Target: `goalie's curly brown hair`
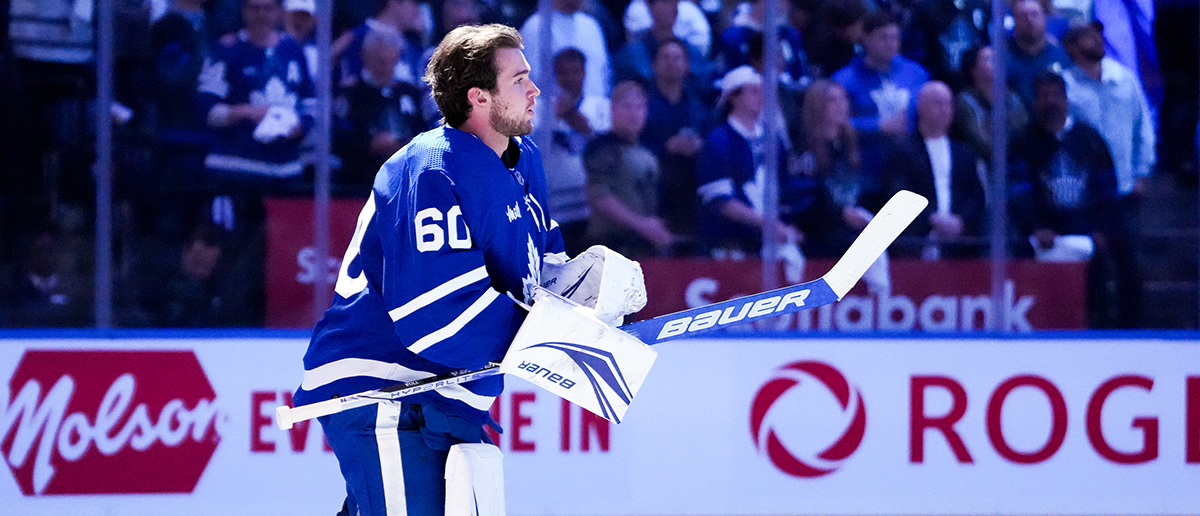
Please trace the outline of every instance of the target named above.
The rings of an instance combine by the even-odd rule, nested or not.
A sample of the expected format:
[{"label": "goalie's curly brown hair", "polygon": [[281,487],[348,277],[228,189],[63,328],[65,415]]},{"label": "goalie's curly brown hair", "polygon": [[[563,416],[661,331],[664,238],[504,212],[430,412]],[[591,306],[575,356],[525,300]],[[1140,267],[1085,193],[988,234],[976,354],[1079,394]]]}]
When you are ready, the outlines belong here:
[{"label": "goalie's curly brown hair", "polygon": [[472,107],[466,95],[470,88],[477,87],[490,92],[496,92],[498,71],[495,61],[497,50],[504,48],[523,49],[523,39],[516,29],[502,24],[460,26],[452,30],[444,37],[431,56],[423,80],[430,86],[432,96],[443,115],[442,123],[457,128],[467,120]]}]

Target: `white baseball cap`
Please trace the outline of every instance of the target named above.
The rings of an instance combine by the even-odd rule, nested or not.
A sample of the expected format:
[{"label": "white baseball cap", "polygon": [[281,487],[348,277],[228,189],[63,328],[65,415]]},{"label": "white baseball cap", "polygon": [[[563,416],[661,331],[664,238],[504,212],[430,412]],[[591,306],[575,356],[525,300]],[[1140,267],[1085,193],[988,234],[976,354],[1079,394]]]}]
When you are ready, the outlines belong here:
[{"label": "white baseball cap", "polygon": [[720,96],[718,100],[718,106],[722,106],[731,94],[741,87],[752,84],[757,84],[761,85],[763,82],[762,76],[752,67],[748,65],[742,65],[730,71],[720,80],[718,85],[721,90]]},{"label": "white baseball cap", "polygon": [[284,0],[283,4],[285,11],[291,12],[292,11],[303,11],[314,15],[316,10],[315,0]]}]

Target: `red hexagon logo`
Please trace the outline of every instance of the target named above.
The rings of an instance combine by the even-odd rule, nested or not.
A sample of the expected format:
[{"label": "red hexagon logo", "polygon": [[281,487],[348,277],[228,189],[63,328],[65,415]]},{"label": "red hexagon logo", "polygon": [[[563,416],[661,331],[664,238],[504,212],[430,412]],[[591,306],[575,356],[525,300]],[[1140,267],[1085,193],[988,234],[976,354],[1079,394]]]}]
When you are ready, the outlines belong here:
[{"label": "red hexagon logo", "polygon": [[[760,453],[765,453],[774,465],[786,474],[803,478],[820,477],[836,471],[844,460],[857,449],[865,433],[866,416],[862,398],[838,370],[826,364],[812,361],[798,361],[779,368],[774,376],[761,387],[755,397],[751,408],[750,423],[753,442]],[[784,432],[787,428],[814,422],[826,423],[823,431],[803,432]],[[830,405],[838,414],[820,410],[822,404]],[[790,441],[781,437],[780,433],[789,433],[793,437]],[[786,410],[787,414],[775,415]],[[801,396],[797,391],[806,391]],[[792,399],[785,402],[790,394]]]},{"label": "red hexagon logo", "polygon": [[192,351],[58,351],[26,351],[0,397],[0,451],[25,495],[64,494],[182,493],[192,492],[217,446],[215,392]]}]

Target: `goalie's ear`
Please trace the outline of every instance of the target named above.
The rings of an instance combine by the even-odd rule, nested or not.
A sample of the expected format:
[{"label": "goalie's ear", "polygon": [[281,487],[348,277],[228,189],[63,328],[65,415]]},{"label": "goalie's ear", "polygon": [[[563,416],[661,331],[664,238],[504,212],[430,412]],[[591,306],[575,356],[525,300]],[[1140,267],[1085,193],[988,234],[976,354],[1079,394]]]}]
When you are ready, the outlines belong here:
[{"label": "goalie's ear", "polygon": [[590,310],[538,287],[531,311],[515,337],[500,367],[501,372],[522,378],[615,423],[620,423],[658,354],[646,344],[626,333],[593,317]]}]

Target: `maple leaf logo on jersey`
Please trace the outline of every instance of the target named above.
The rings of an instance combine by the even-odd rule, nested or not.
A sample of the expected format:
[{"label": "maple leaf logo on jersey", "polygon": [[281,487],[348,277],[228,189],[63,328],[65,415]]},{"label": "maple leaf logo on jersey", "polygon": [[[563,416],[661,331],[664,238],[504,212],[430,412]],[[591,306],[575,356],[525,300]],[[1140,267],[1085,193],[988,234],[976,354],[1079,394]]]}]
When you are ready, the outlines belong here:
[{"label": "maple leaf logo on jersey", "polygon": [[255,105],[277,107],[295,108],[297,103],[297,96],[288,92],[284,82],[277,77],[272,77],[264,87],[262,91],[255,91],[250,94],[250,102]]},{"label": "maple leaf logo on jersey", "polygon": [[869,96],[876,105],[879,113],[879,119],[884,120],[888,119],[906,109],[910,102],[911,94],[908,90],[899,87],[890,80],[885,80],[878,89],[869,92]]},{"label": "maple leaf logo on jersey", "polygon": [[222,98],[228,96],[229,84],[224,80],[225,70],[225,63],[221,61],[213,61],[207,58],[203,65],[201,72],[198,77],[198,87],[199,91],[212,94]]},{"label": "maple leaf logo on jersey", "polygon": [[523,287],[523,295],[526,303],[531,303],[533,298],[533,288],[540,284],[541,257],[531,235],[529,236],[527,245],[528,253],[528,262],[529,274],[522,279]]}]

